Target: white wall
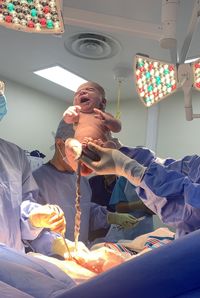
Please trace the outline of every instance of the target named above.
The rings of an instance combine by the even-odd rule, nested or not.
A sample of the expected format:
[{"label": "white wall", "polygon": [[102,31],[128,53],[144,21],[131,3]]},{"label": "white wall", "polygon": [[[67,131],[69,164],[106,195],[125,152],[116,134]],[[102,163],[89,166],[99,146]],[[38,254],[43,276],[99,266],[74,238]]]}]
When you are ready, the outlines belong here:
[{"label": "white wall", "polygon": [[[162,157],[166,157],[170,156],[174,158],[180,158],[186,155],[195,154],[200,154],[200,140],[199,136],[200,128],[200,118],[189,121],[186,120],[184,106],[184,97],[182,92],[181,92],[168,98],[160,103],[160,109],[158,125],[158,133],[157,154]],[[193,112],[200,115],[200,93],[194,92],[192,93],[193,101]]]},{"label": "white wall", "polygon": [[[133,98],[133,99],[128,101],[124,100],[121,103],[121,113],[122,129],[120,133],[116,134],[114,134],[114,136],[116,135],[124,145],[131,146],[145,145],[146,129],[147,113],[147,109],[142,105],[140,101]],[[107,106],[107,111],[115,115],[116,109],[116,103],[112,103]]]},{"label": "white wall", "polygon": [[66,103],[56,99],[47,96],[32,89],[26,87],[7,80],[5,78],[6,86],[6,94],[8,105],[8,113],[2,120],[0,124],[0,137],[16,144],[29,151],[38,150],[46,155],[45,161],[51,157],[53,153],[50,148],[54,143],[54,139],[51,133],[52,131],[56,131],[58,124],[66,107]]}]

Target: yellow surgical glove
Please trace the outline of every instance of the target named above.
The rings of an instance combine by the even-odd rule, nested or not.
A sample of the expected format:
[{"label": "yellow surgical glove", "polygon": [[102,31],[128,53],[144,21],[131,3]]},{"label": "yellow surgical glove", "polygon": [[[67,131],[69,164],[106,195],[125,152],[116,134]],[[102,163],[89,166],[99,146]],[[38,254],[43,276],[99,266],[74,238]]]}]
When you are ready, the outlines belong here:
[{"label": "yellow surgical glove", "polygon": [[88,248],[85,246],[83,242],[78,242],[78,245],[77,250],[76,252],[75,246],[75,242],[73,242],[63,237],[58,237],[53,241],[52,248],[52,253],[60,256],[64,258],[65,259],[70,259],[70,258],[75,256],[80,253],[83,254],[83,253],[88,254],[89,252]]},{"label": "yellow surgical glove", "polygon": [[60,207],[56,205],[52,205],[46,204],[48,205],[41,206],[35,209],[30,213],[29,218],[30,223],[35,227],[42,228],[48,228],[53,231],[62,234],[60,235],[64,235],[66,230],[66,222],[65,218],[64,213]]},{"label": "yellow surgical glove", "polygon": [[63,237],[59,237],[57,238],[53,241],[52,248],[52,253],[56,255],[58,255],[64,258],[65,259],[70,258],[70,253]]},{"label": "yellow surgical glove", "polygon": [[89,253],[89,250],[83,242],[79,241],[78,240],[77,246],[77,250],[76,252],[75,242],[71,241],[67,239],[65,239],[65,241],[70,251],[70,252],[72,255],[77,253],[77,251],[80,252]]},{"label": "yellow surgical glove", "polygon": [[133,228],[134,227],[138,224],[138,219],[133,216],[129,214],[125,213],[115,213],[109,212],[108,215],[107,220],[109,224],[115,224],[120,226],[125,229]]}]

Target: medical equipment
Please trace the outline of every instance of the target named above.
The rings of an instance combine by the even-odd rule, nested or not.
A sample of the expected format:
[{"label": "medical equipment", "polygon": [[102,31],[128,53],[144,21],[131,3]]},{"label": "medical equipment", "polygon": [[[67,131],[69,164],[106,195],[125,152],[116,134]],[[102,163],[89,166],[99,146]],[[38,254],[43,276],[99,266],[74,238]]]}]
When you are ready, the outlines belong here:
[{"label": "medical equipment", "polygon": [[193,87],[200,92],[200,59],[196,59],[196,61],[192,63],[187,63],[186,60],[192,38],[200,13],[200,5],[199,1],[196,1],[194,6],[191,20],[189,25],[187,34],[182,47],[179,60],[178,55],[176,41],[176,13],[178,4],[177,0],[172,1],[163,0],[162,5],[162,16],[163,36],[160,42],[161,47],[169,49],[171,55],[172,63],[164,62],[155,59],[151,59],[144,55],[136,55],[134,65],[136,89],[139,96],[145,106],[149,107],[152,105],[157,103],[178,90],[178,88],[182,88],[184,93],[185,103],[185,108],[186,120],[190,121],[196,118],[200,118],[200,114],[194,114],[192,104],[192,87]]},{"label": "medical equipment", "polygon": [[23,1],[19,1],[17,2],[13,0],[9,1],[2,0],[1,2],[0,21],[0,25],[7,27],[7,28],[21,31],[39,33],[44,33],[57,34],[64,33],[64,26],[61,13],[61,5],[59,0],[52,0],[49,2],[45,0],[41,0]]},{"label": "medical equipment", "polygon": [[135,76],[136,90],[140,98],[145,106],[149,107],[159,102],[165,98],[171,95],[175,92],[180,88],[182,88],[184,93],[185,99],[185,107],[186,119],[189,121],[195,118],[200,118],[200,114],[193,114],[191,91],[192,86],[193,87],[200,92],[200,59],[192,63],[180,64],[181,65],[170,64],[167,62],[159,61],[155,59],[151,59],[145,56],[140,55],[136,55],[135,60]]}]

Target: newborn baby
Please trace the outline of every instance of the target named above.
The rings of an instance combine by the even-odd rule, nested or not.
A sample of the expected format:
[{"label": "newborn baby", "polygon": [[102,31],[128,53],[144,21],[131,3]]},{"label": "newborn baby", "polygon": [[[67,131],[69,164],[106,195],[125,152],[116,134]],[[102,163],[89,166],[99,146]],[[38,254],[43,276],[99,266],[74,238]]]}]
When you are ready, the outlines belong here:
[{"label": "newborn baby", "polygon": [[[74,106],[70,106],[63,114],[63,118],[66,123],[73,123],[74,125],[75,133],[74,138],[80,142],[80,146],[78,142],[73,143],[71,139],[66,140],[66,155],[70,154],[70,149],[77,157],[82,151],[82,145],[84,150],[87,146],[88,141],[94,141],[98,144],[104,147],[117,148],[119,147],[119,143],[116,142],[112,137],[111,132],[118,133],[121,129],[121,122],[105,111],[106,102],[104,89],[96,83],[92,82],[87,82],[79,87],[74,97]],[[86,175],[92,171],[85,167],[86,170],[82,169],[82,174]]]}]

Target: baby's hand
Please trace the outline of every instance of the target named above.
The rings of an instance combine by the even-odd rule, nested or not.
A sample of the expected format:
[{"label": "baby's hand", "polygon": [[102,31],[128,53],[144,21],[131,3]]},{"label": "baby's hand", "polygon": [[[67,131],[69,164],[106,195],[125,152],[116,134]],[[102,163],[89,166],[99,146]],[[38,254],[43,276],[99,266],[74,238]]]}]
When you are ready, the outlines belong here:
[{"label": "baby's hand", "polygon": [[110,125],[113,118],[107,113],[104,112],[96,108],[94,108],[95,115],[95,119],[96,118],[102,121],[103,122],[105,123],[103,124],[109,128]]},{"label": "baby's hand", "polygon": [[105,119],[106,114],[102,111],[100,109],[94,108],[95,116],[95,118],[102,120],[106,120]]},{"label": "baby's hand", "polygon": [[77,105],[73,106],[68,107],[68,108],[63,114],[63,120],[67,123],[69,124],[72,123],[78,122],[79,118],[79,114],[80,114],[81,107]]},{"label": "baby's hand", "polygon": [[106,112],[104,112],[96,108],[94,108],[95,116],[97,119],[101,120],[106,127],[111,131],[116,133],[120,131],[121,129],[121,124],[120,120],[118,120],[112,115]]}]

